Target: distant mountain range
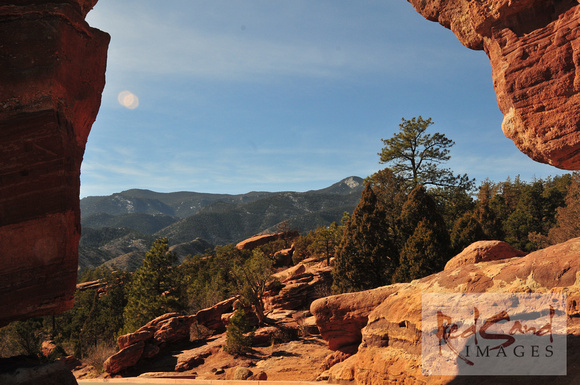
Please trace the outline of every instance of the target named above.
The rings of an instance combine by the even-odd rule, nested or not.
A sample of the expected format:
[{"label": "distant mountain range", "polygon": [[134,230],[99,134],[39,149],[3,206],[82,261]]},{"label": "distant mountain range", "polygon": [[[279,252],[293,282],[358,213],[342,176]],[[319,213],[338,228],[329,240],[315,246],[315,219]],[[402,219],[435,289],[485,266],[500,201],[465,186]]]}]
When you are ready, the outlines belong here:
[{"label": "distant mountain range", "polygon": [[287,220],[290,227],[303,233],[341,219],[345,211],[352,213],[359,201],[365,183],[360,177],[348,177],[327,188],[303,192],[254,192],[236,195],[187,192],[160,193],[147,190],[133,189],[106,196],[94,196],[84,198],[80,200],[82,232],[79,248],[79,268],[96,267],[105,264],[131,270],[138,268],[153,241],[159,237],[168,237],[172,249],[182,261],[186,256],[201,253],[215,245],[235,243],[257,234],[274,231],[280,223]]}]

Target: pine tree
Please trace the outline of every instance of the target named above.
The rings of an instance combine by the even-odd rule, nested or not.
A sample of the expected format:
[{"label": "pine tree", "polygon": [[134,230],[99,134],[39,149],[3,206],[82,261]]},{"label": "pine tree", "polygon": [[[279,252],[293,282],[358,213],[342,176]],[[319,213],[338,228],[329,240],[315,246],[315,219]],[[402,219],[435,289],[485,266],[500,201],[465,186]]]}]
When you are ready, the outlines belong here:
[{"label": "pine tree", "polygon": [[438,213],[436,204],[428,194],[423,186],[419,185],[412,190],[402,209],[400,223],[400,232],[405,241],[401,251],[399,265],[393,279],[396,282],[403,282],[429,275],[441,270],[450,255],[450,241],[443,217]]},{"label": "pine tree", "polygon": [[226,338],[226,342],[224,349],[228,354],[237,355],[246,353],[250,350],[252,342],[252,334],[245,334],[252,331],[247,320],[245,312],[243,309],[237,309],[230,318],[227,328]]},{"label": "pine tree", "polygon": [[431,118],[424,119],[420,116],[407,120],[402,117],[402,122],[399,126],[399,132],[388,139],[381,139],[385,146],[379,154],[381,163],[392,163],[391,167],[394,173],[408,182],[411,188],[421,184],[452,187],[460,187],[465,190],[473,189],[474,180],[469,179],[467,174],[454,176],[450,169],[441,168],[440,164],[450,159],[450,149],[455,143],[442,133],[426,134],[426,130],[433,124]]},{"label": "pine tree", "polygon": [[346,226],[336,259],[333,271],[333,291],[338,293],[365,290],[381,286],[390,283],[390,278],[396,266],[396,252],[393,242],[389,237],[389,231],[385,213],[370,184],[367,184],[359,202]]},{"label": "pine tree", "polygon": [[400,264],[394,276],[394,282],[408,282],[431,274],[442,270],[446,259],[440,246],[441,246],[436,236],[436,232],[431,229],[431,225],[427,219],[422,219],[415,229],[411,237],[408,238],[400,254]]},{"label": "pine tree", "polygon": [[572,238],[580,236],[580,172],[575,172],[572,176],[570,185],[568,187],[567,194],[565,198],[565,206],[561,207],[557,209],[556,219],[557,223],[556,227],[550,229],[548,237],[550,244],[554,244],[564,242]]},{"label": "pine tree", "polygon": [[265,321],[263,295],[265,291],[266,285],[270,278],[273,272],[273,261],[256,248],[252,253],[251,257],[245,260],[236,261],[231,271],[232,276],[236,282],[238,288],[238,292],[248,305],[252,306],[258,319],[259,324],[262,325]]},{"label": "pine tree", "polygon": [[160,238],[155,241],[146,255],[142,265],[133,275],[127,296],[127,304],[124,311],[124,333],[132,332],[149,321],[165,313],[180,310],[177,282],[173,268],[177,261],[176,255],[169,251],[167,238]]},{"label": "pine tree", "polygon": [[466,213],[455,222],[450,238],[451,238],[451,250],[453,255],[460,253],[464,248],[477,241],[487,239],[482,227],[476,218],[474,213]]}]

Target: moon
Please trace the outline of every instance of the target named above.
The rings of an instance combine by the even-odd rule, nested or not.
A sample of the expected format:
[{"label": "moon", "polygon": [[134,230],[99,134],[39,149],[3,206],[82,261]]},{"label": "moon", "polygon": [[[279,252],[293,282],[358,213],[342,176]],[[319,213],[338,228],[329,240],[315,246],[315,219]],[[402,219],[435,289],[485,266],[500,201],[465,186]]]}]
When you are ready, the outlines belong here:
[{"label": "moon", "polygon": [[130,110],[136,109],[139,105],[139,100],[137,96],[131,92],[126,90],[121,92],[118,95],[118,102],[123,106],[128,109],[132,109]]}]

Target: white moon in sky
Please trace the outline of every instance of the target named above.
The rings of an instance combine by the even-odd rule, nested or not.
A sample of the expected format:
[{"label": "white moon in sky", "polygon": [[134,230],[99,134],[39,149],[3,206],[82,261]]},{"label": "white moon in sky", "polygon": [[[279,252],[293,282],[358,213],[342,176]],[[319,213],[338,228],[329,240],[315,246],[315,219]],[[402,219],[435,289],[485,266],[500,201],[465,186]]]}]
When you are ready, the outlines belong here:
[{"label": "white moon in sky", "polygon": [[123,106],[127,108],[132,110],[137,108],[139,105],[139,100],[137,96],[131,92],[126,90],[121,92],[118,95],[118,102]]}]

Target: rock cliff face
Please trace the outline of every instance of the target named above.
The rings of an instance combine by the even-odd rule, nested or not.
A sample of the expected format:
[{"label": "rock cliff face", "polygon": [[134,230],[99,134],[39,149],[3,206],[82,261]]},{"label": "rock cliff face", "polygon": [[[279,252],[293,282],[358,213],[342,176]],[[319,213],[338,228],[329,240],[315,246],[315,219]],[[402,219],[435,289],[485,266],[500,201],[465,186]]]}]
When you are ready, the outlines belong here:
[{"label": "rock cliff face", "polygon": [[580,30],[580,6],[576,0],[465,0],[457,1],[435,0],[408,0],[424,17],[451,29],[466,47],[485,51],[490,59],[493,72],[493,80],[499,107],[504,115],[502,126],[504,134],[513,141],[519,149],[534,160],[570,170],[580,169]]},{"label": "rock cliff face", "polygon": [[97,0],[14,1],[0,2],[0,85],[0,206],[0,325],[12,320],[63,311],[71,306],[76,282],[78,243],[80,231],[79,188],[80,167],[88,134],[97,114],[105,81],[106,54],[110,35],[89,26],[84,19]]}]

